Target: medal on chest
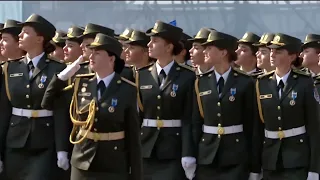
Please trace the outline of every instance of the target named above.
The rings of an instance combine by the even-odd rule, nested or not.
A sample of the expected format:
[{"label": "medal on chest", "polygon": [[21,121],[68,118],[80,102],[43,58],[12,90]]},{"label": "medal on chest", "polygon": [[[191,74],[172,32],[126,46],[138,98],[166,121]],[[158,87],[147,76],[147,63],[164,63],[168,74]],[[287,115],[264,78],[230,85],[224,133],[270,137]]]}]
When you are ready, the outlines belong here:
[{"label": "medal on chest", "polygon": [[43,75],[42,75],[40,79],[40,84],[37,86],[41,89],[44,88],[44,84],[46,81],[47,80],[47,76]]},{"label": "medal on chest", "polygon": [[115,107],[117,106],[117,99],[113,98],[112,97],[111,104],[111,105],[108,109],[109,112],[112,113],[115,111]]},{"label": "medal on chest", "polygon": [[293,91],[292,91],[291,95],[292,101],[291,99],[289,103],[292,107],[293,106],[296,104],[296,101],[295,101],[297,97],[297,92]]},{"label": "medal on chest", "polygon": [[236,88],[232,88],[230,89],[230,93],[231,95],[229,97],[229,101],[233,102],[234,100],[235,102]]},{"label": "medal on chest", "polygon": [[172,90],[170,94],[171,96],[172,97],[176,97],[176,93],[178,89],[178,85],[177,84],[173,84],[172,86]]}]

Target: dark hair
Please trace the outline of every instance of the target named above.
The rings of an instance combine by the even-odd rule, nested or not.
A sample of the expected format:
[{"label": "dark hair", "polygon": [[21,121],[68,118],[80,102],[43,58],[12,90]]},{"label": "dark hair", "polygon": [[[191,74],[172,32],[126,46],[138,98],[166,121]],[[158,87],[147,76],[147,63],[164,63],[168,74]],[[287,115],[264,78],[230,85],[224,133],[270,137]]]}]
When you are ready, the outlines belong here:
[{"label": "dark hair", "polygon": [[167,39],[163,39],[169,44],[173,44],[174,47],[173,48],[172,55],[178,55],[183,49],[183,44],[180,42],[173,42]]},{"label": "dark hair", "polygon": [[55,46],[50,42],[52,38],[53,37],[49,37],[44,31],[43,33],[41,26],[37,24],[34,24],[30,26],[35,30],[35,31],[38,36],[42,36],[44,38],[43,45],[43,49],[46,54],[50,54],[51,53],[55,50]]},{"label": "dark hair", "polygon": [[292,63],[293,66],[297,68],[301,67],[302,63],[303,59],[302,61],[302,57],[301,59],[298,55],[296,58]]},{"label": "dark hair", "polygon": [[65,42],[61,42],[59,43],[55,43],[56,46],[63,48],[65,46]]},{"label": "dark hair", "polygon": [[219,40],[215,42],[214,45],[216,47],[220,50],[226,50],[228,55],[228,58],[229,62],[232,62],[237,60],[237,53],[235,51],[237,47],[237,44],[236,43],[232,44],[233,43],[229,42],[223,40]]},{"label": "dark hair", "polygon": [[125,64],[125,61],[120,58],[114,53],[106,50],[106,52],[107,52],[109,56],[113,56],[115,57],[114,66],[114,71],[119,74],[121,73],[124,68]]}]

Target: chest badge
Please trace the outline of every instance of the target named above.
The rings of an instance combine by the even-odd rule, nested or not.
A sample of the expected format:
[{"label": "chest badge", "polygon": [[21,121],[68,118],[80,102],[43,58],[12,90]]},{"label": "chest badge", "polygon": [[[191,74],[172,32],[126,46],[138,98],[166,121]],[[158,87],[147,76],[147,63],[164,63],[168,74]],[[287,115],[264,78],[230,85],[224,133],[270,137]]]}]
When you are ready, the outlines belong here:
[{"label": "chest badge", "polygon": [[289,103],[292,107],[293,106],[296,104],[296,101],[295,101],[297,97],[297,92],[294,91],[293,90],[291,94],[292,100],[291,99]]},{"label": "chest badge", "polygon": [[37,86],[41,89],[44,88],[44,84],[46,81],[47,80],[47,76],[43,75],[42,75],[40,79],[40,84]]},{"label": "chest badge", "polygon": [[178,89],[178,84],[173,84],[172,86],[172,90],[170,94],[171,96],[172,97],[176,97],[176,93]]},{"label": "chest badge", "polygon": [[229,97],[229,101],[233,102],[234,100],[235,102],[236,88],[232,88],[230,89],[230,93],[231,95]]},{"label": "chest badge", "polygon": [[108,109],[109,112],[112,113],[115,111],[115,107],[117,106],[117,99],[113,98],[112,97],[111,104],[111,105]]}]

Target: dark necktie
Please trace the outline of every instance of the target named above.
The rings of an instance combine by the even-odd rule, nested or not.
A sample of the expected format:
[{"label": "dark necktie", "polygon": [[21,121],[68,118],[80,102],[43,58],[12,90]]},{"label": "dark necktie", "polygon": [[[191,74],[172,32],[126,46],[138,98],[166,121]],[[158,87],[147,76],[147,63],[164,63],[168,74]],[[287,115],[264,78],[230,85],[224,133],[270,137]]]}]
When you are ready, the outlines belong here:
[{"label": "dark necktie", "polygon": [[159,77],[158,75],[159,83],[159,87],[165,78],[166,78],[166,74],[164,70],[162,69],[160,72]]},{"label": "dark necktie", "polygon": [[282,96],[284,85],[284,84],[282,80],[280,80],[277,86],[277,91],[280,92],[278,91],[282,92],[280,93]]},{"label": "dark necktie", "polygon": [[30,73],[30,70],[32,74],[33,72],[35,67],[34,66],[32,61],[31,60],[28,64],[28,69]]},{"label": "dark necktie", "polygon": [[100,81],[97,86],[97,88],[100,92],[101,97],[102,96],[106,89],[106,88],[105,84],[103,80],[100,80]]},{"label": "dark necktie", "polygon": [[218,81],[217,86],[218,84],[218,93],[221,94],[223,90],[224,86],[224,78],[221,76]]}]

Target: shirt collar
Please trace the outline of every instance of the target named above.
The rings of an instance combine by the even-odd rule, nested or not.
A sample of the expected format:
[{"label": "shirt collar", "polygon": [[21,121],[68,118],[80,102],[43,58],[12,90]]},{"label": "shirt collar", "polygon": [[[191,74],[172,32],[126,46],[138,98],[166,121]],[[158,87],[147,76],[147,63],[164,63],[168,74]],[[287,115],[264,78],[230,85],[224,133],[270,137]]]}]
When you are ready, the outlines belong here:
[{"label": "shirt collar", "polygon": [[161,67],[158,63],[157,61],[156,64],[157,74],[159,75],[162,69],[165,71],[165,72],[167,76],[169,72],[174,63],[174,61],[173,59],[170,63],[163,68],[161,68]]},{"label": "shirt collar", "polygon": [[29,59],[31,58],[27,55],[26,54],[27,61],[27,65],[31,60],[32,62],[34,67],[36,67],[40,60],[43,56],[45,54],[43,51],[40,55],[36,56],[32,59]]},{"label": "shirt collar", "polygon": [[279,83],[281,79],[285,85],[286,83],[288,78],[290,73],[291,73],[291,70],[287,73],[281,78],[275,73],[277,82],[277,86]]},{"label": "shirt collar", "polygon": [[223,77],[225,83],[227,79],[227,78],[231,71],[231,67],[229,67],[229,68],[225,73],[221,75],[215,71],[214,70],[216,78],[216,82],[218,82],[221,76]]},{"label": "shirt collar", "polygon": [[[257,71],[257,69],[255,67],[254,69],[248,72],[245,73],[249,75]],[[241,69],[243,71],[242,67],[240,67],[240,71]]]},{"label": "shirt collar", "polygon": [[212,67],[208,70],[206,72],[202,72],[200,68],[200,66],[198,66],[197,69],[198,73],[201,74],[212,71],[213,69],[214,71],[214,67]]},{"label": "shirt collar", "polygon": [[97,73],[96,72],[97,80],[97,85],[102,79],[106,87],[108,87],[111,81],[115,75],[115,72],[113,72],[113,73],[101,79]]}]

